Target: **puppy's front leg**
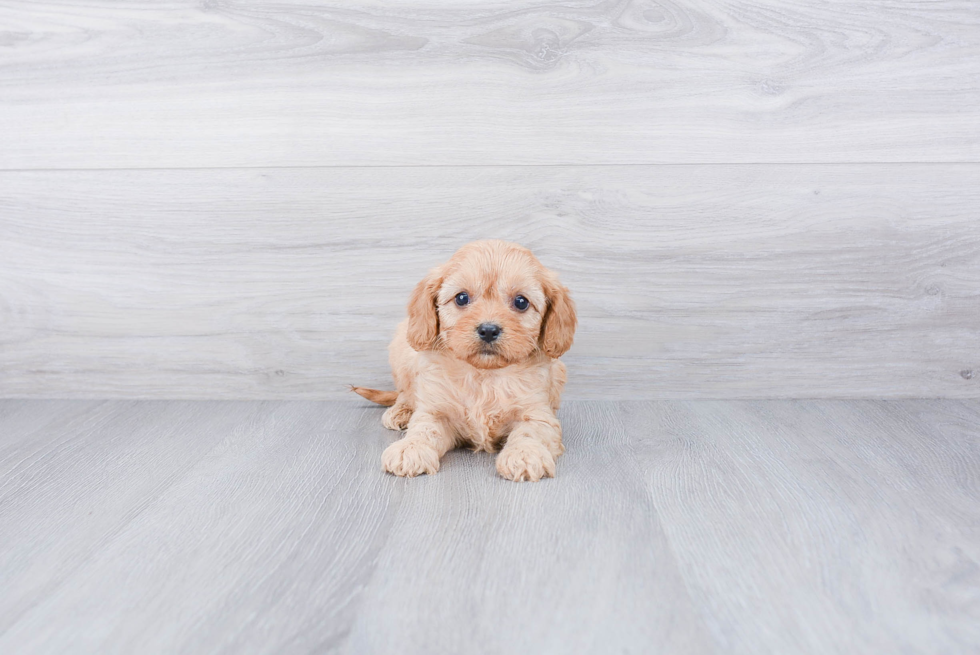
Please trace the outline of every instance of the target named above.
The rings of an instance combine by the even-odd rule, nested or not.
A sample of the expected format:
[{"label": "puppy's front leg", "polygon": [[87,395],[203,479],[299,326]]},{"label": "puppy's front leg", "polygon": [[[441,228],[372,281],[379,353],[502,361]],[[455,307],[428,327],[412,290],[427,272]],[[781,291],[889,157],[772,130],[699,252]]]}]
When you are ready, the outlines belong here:
[{"label": "puppy's front leg", "polygon": [[444,421],[418,410],[409,419],[406,435],[385,449],[382,456],[384,470],[399,476],[412,477],[422,474],[434,474],[439,470],[441,457],[455,446],[453,434]]},{"label": "puppy's front leg", "polygon": [[537,481],[544,477],[555,477],[555,461],[564,451],[561,439],[561,426],[556,417],[547,411],[540,414],[528,417],[515,425],[496,460],[497,471],[504,478],[515,481]]}]

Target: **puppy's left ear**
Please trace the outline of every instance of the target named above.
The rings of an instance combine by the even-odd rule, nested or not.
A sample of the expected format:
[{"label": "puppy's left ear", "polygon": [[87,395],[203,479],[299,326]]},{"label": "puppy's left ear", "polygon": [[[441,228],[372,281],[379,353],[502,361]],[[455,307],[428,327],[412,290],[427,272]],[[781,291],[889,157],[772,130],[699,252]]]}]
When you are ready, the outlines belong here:
[{"label": "puppy's left ear", "polygon": [[558,358],[568,351],[572,345],[577,322],[577,317],[574,303],[569,295],[568,289],[559,282],[557,276],[549,271],[542,280],[543,289],[547,298],[548,304],[541,326],[540,343],[541,348],[550,358]]}]

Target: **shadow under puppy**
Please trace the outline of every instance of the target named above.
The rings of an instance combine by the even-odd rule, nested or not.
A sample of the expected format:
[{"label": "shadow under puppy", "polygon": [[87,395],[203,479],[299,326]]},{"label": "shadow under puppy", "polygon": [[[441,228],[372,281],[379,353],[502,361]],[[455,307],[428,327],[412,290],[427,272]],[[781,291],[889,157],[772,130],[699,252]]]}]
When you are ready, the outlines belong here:
[{"label": "shadow under puppy", "polygon": [[558,358],[571,347],[577,322],[574,304],[554,273],[543,266],[528,249],[512,243],[496,240],[472,242],[459,249],[448,262],[434,269],[415,288],[408,304],[408,318],[399,325],[388,352],[397,392],[351,387],[368,400],[389,406],[382,419],[386,428],[406,431],[403,438],[389,446],[382,455],[383,469],[401,477],[437,473],[443,454],[461,445],[489,452],[500,450],[495,463],[500,476],[515,481],[535,481],[555,475],[555,460],[563,451],[561,427],[556,415],[566,378],[566,368]]}]

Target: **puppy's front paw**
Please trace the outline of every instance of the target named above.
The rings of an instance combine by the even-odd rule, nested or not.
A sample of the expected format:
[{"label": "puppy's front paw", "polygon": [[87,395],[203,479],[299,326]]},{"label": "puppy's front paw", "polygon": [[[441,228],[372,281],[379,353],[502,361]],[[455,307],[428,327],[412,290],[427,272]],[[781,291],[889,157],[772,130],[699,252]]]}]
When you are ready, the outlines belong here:
[{"label": "puppy's front paw", "polygon": [[523,442],[506,445],[496,459],[496,467],[498,472],[502,477],[516,482],[525,481],[538,481],[543,477],[555,477],[555,459],[544,445],[535,441],[521,441]]},{"label": "puppy's front paw", "polygon": [[440,462],[439,454],[435,448],[421,440],[408,437],[395,442],[386,448],[382,455],[383,469],[393,474],[404,477],[412,477],[422,474],[434,474],[439,470]]},{"label": "puppy's front paw", "polygon": [[407,406],[402,404],[397,404],[388,408],[383,414],[382,421],[385,428],[392,430],[405,430],[414,411]]}]

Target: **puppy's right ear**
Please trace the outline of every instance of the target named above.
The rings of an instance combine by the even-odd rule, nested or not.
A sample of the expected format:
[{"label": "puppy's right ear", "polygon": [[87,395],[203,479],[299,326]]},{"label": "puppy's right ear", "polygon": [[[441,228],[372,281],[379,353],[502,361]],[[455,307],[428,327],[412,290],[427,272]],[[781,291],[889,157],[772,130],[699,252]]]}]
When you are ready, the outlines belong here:
[{"label": "puppy's right ear", "polygon": [[418,283],[410,298],[407,309],[408,316],[407,331],[407,339],[410,346],[417,351],[431,350],[434,346],[439,333],[439,325],[437,309],[437,294],[442,282],[442,276],[438,270],[433,270],[428,276]]}]

